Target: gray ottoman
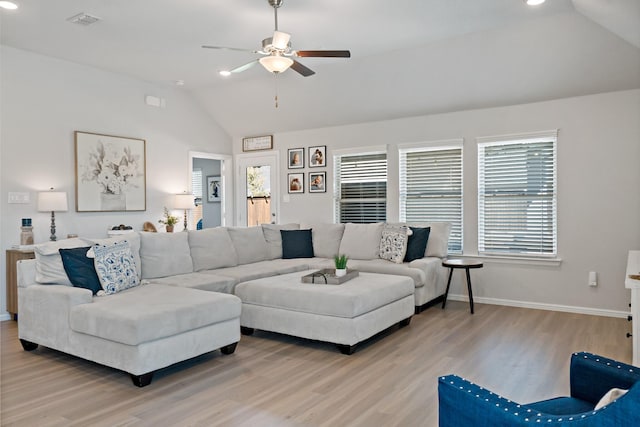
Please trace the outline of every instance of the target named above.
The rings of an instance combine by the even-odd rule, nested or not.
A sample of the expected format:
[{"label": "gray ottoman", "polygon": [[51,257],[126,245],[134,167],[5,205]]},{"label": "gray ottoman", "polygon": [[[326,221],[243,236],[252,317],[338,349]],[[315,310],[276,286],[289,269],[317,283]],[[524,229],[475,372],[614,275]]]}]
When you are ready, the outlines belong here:
[{"label": "gray ottoman", "polygon": [[310,270],[247,281],[236,285],[235,293],[242,301],[242,311],[240,321],[243,333],[252,334],[254,328],[311,339],[336,343],[343,354],[352,354],[357,344],[397,323],[403,326],[408,325],[414,312],[414,285],[411,278],[403,276],[362,273],[357,277],[339,285],[313,284],[301,283],[301,277],[314,271]]}]

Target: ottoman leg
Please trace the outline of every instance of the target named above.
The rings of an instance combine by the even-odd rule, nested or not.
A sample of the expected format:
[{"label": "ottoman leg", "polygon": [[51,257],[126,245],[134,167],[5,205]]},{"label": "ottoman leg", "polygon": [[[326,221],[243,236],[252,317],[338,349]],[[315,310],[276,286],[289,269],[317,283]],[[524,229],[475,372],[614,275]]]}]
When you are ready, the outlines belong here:
[{"label": "ottoman leg", "polygon": [[253,334],[255,330],[256,329],[252,328],[241,326],[241,334],[246,335],[253,335]]},{"label": "ottoman leg", "polygon": [[226,355],[228,355],[234,353],[237,345],[238,343],[236,342],[220,348],[221,352]]},{"label": "ottoman leg", "polygon": [[155,372],[150,372],[145,374],[139,375],[130,374],[133,384],[139,387],[144,387],[150,384],[152,380],[154,373]]},{"label": "ottoman leg", "polygon": [[21,344],[24,350],[27,351],[31,351],[35,350],[38,346],[38,344],[37,343],[33,343],[29,341],[21,339],[20,340]]},{"label": "ottoman leg", "polygon": [[336,344],[337,347],[341,353],[347,355],[351,355],[354,353],[356,345],[348,345],[340,344]]}]

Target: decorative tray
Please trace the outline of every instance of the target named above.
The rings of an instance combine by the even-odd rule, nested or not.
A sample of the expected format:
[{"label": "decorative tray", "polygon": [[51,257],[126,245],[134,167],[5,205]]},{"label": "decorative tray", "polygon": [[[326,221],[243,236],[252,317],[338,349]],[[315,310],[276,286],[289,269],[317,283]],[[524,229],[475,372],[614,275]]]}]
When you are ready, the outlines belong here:
[{"label": "decorative tray", "polygon": [[348,269],[346,275],[339,277],[335,275],[335,269],[321,269],[310,274],[304,275],[301,279],[302,283],[323,284],[335,285],[339,285],[344,283],[358,276],[359,274],[358,270],[352,270]]}]

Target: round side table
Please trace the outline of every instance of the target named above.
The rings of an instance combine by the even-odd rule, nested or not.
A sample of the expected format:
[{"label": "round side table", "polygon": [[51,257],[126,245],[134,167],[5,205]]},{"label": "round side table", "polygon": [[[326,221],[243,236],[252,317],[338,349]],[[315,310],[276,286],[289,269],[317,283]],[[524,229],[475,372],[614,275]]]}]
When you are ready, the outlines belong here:
[{"label": "round side table", "polygon": [[446,304],[448,294],[454,269],[465,269],[471,314],[474,314],[474,308],[472,288],[469,269],[482,268],[484,263],[468,259],[452,259],[442,261],[442,266],[450,268],[448,281],[442,305],[442,309],[444,309]]}]

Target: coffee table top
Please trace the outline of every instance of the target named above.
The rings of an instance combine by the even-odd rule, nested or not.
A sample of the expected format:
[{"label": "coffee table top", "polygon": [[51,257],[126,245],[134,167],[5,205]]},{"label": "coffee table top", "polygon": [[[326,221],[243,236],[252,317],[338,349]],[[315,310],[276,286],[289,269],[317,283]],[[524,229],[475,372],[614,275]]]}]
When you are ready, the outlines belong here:
[{"label": "coffee table top", "polygon": [[456,268],[482,268],[484,263],[470,259],[447,259],[442,262],[443,267]]}]

